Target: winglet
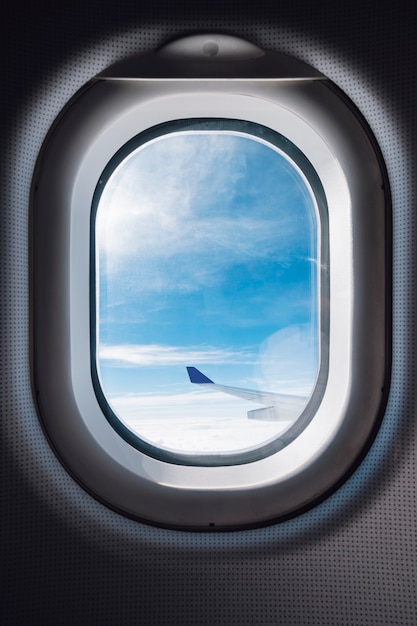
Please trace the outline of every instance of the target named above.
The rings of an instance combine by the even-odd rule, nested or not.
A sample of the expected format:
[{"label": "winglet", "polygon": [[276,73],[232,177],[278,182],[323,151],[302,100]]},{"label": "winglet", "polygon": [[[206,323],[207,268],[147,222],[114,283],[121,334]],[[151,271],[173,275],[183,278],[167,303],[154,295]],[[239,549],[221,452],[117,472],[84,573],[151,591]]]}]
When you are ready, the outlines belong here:
[{"label": "winglet", "polygon": [[205,384],[209,383],[214,384],[213,381],[206,376],[202,373],[196,368],[194,367],[188,367],[187,365],[187,369],[191,384],[192,383],[201,384]]}]

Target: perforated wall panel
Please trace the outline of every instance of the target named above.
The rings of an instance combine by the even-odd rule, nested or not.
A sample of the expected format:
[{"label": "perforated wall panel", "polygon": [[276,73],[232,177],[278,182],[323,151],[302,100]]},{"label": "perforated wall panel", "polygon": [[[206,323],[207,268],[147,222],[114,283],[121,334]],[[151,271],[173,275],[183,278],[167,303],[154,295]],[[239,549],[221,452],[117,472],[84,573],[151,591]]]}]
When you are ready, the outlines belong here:
[{"label": "perforated wall panel", "polygon": [[[2,125],[1,220],[0,379],[1,391],[2,569],[1,624],[83,624],[244,625],[248,624],[410,626],[417,623],[416,590],[417,535],[416,530],[416,296],[415,251],[417,240],[415,200],[416,144],[415,10],[405,2],[385,3],[276,2],[234,3],[132,2],[121,0],[116,3],[91,2],[14,4],[7,9],[2,24]],[[288,53],[316,67],[339,85],[361,110],[381,146],[389,173],[393,204],[393,359],[391,392],[386,413],[373,445],[359,467],[335,493],[308,512],[280,524],[252,530],[223,533],[195,533],[166,530],[141,524],[116,514],[90,496],[67,474],[47,442],[36,412],[31,385],[31,337],[29,192],[34,165],[45,134],[65,103],[89,79],[114,61],[158,46],[178,36],[201,31],[224,32],[245,38],[264,48]]]}]

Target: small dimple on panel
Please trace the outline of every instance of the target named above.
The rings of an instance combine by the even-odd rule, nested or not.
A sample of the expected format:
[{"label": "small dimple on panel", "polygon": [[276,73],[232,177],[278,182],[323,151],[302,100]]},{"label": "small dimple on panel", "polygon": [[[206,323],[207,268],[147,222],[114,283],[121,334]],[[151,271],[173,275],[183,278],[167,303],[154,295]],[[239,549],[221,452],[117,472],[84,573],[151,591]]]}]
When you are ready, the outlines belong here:
[{"label": "small dimple on panel", "polygon": [[[55,9],[33,14],[23,24],[16,63],[3,97],[13,108],[12,122],[4,130],[3,170],[1,176],[2,206],[0,240],[3,279],[0,306],[0,372],[3,494],[2,518],[3,560],[7,592],[2,601],[2,624],[109,624],[236,625],[411,626],[416,623],[416,473],[415,434],[416,388],[415,325],[416,275],[412,260],[416,244],[415,194],[411,172],[415,170],[415,149],[411,150],[411,139],[417,136],[415,120],[415,92],[410,51],[415,51],[413,20],[404,6],[354,2],[341,3],[271,3],[268,9],[239,7],[234,12],[223,7],[217,13],[207,5],[201,12],[177,6],[147,17],[140,3],[74,3],[59,16]],[[385,157],[392,189],[394,234],[393,263],[394,315],[393,360],[391,392],[384,421],[373,445],[360,467],[339,490],[316,508],[282,524],[259,529],[224,533],[192,533],[160,529],[132,521],[106,508],[91,497],[69,476],[49,447],[35,411],[30,382],[29,333],[30,312],[28,236],[28,199],[34,163],[48,129],[64,105],[85,82],[112,63],[137,52],[147,51],[186,33],[219,31],[243,37],[257,45],[290,54],[315,66],[345,91],[362,112],[376,136]]]}]

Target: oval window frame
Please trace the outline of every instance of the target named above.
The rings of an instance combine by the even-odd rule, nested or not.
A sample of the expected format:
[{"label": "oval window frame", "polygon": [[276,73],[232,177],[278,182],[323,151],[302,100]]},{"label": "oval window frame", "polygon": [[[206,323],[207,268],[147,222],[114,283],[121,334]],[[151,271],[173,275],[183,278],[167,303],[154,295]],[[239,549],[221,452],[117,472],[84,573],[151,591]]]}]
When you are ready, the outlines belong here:
[{"label": "oval window frame", "polygon": [[[332,83],[312,69],[280,55],[250,51],[242,42],[241,54],[228,52],[241,41],[218,35],[191,37],[169,46],[144,67],[129,61],[97,77],[71,101],[52,129],[41,152],[34,177],[32,198],[34,278],[33,282],[34,350],[33,379],[40,415],[50,442],[68,471],[91,493],[110,507],[142,521],[175,528],[194,529],[223,529],[255,526],[281,519],[307,508],[334,489],[360,459],[377,428],[386,401],[390,370],[389,205],[388,182],[381,155],[362,117]],[[175,120],[198,118],[242,119],[268,127],[285,136],[299,148],[318,173],[326,196],[329,214],[330,292],[329,369],[315,417],[301,434],[283,450],[246,464],[210,467],[178,465],[153,458],[124,441],[104,417],[94,391],[90,368],[90,214],[95,187],[105,166],[125,143],[150,127]],[[209,62],[202,51],[208,40],[216,42],[221,53]]]}]

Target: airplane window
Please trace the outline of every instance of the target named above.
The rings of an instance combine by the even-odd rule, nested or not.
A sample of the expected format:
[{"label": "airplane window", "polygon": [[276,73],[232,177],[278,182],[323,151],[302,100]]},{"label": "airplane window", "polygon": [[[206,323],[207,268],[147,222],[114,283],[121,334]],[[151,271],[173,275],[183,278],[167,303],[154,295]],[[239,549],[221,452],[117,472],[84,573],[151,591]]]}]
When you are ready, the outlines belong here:
[{"label": "airplane window", "polygon": [[[112,424],[133,443],[159,457],[176,459],[200,457],[201,462],[224,463],[230,454],[248,450],[263,455],[277,448],[273,442],[300,418],[314,390],[320,363],[320,216],[312,184],[319,184],[309,165],[310,181],[301,168],[306,160],[288,140],[260,125],[228,120],[207,121],[164,124],[135,138],[111,161],[99,183],[94,205],[92,234],[95,253],[96,334],[92,352],[96,354],[96,391]],[[242,462],[246,455],[238,454],[233,462]]]},{"label": "airplane window", "polygon": [[50,130],[38,159],[32,187],[33,289],[33,385],[44,430],[63,465],[87,491],[117,511],[143,521],[180,529],[225,529],[255,526],[301,512],[337,487],[363,455],[381,419],[389,386],[390,359],[389,185],[379,147],[361,115],[333,83],[316,70],[296,60],[225,35],[196,35],[167,44],[161,50],[120,62],[98,75],[70,101]]}]

